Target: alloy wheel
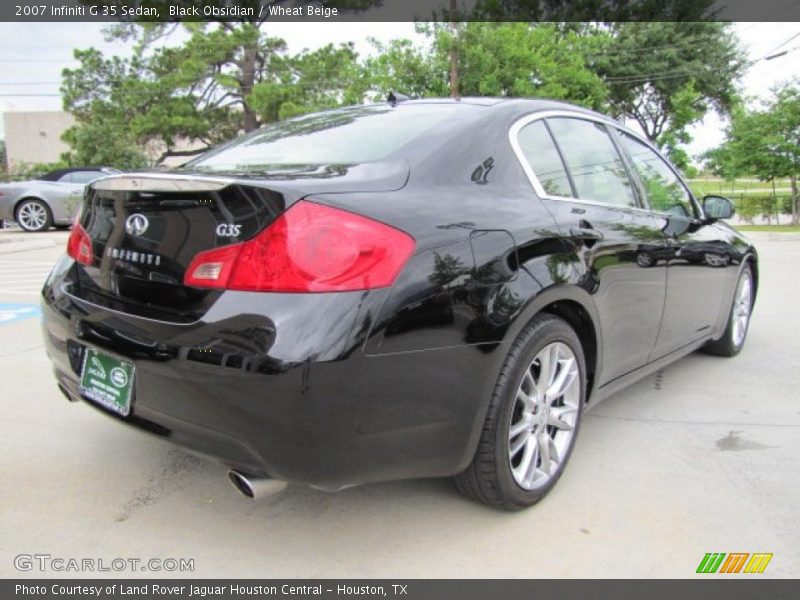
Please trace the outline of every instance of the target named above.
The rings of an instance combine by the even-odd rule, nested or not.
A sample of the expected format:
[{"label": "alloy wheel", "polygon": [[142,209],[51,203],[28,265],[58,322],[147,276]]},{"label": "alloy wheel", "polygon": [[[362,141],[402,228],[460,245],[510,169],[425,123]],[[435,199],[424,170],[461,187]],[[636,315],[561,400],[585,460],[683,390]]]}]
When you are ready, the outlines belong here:
[{"label": "alloy wheel", "polygon": [[17,215],[17,219],[20,225],[25,229],[31,231],[37,231],[45,226],[47,219],[47,213],[46,208],[37,202],[25,202],[19,209]]},{"label": "alloy wheel", "polygon": [[580,406],[580,374],[577,358],[569,346],[561,342],[552,342],[538,352],[526,370],[518,388],[512,413],[508,439],[508,449],[512,472],[515,482],[524,489],[533,490],[543,486],[555,476],[566,458],[575,433]]},{"label": "alloy wheel", "polygon": [[752,305],[752,278],[749,270],[745,269],[738,283],[735,295],[733,308],[731,317],[732,321],[732,338],[736,347],[740,346],[743,342],[748,328]]}]

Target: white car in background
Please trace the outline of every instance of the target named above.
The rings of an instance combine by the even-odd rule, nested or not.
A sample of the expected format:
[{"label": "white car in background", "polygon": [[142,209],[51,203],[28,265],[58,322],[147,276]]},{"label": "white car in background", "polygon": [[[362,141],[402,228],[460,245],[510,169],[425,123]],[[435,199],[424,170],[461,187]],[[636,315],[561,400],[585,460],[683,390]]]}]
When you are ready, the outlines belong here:
[{"label": "white car in background", "polygon": [[105,167],[72,167],[52,171],[33,180],[0,184],[0,223],[7,221],[14,221],[24,230],[30,232],[44,231],[53,226],[60,228],[69,227],[81,201],[86,185],[102,177],[120,173],[117,169]]}]

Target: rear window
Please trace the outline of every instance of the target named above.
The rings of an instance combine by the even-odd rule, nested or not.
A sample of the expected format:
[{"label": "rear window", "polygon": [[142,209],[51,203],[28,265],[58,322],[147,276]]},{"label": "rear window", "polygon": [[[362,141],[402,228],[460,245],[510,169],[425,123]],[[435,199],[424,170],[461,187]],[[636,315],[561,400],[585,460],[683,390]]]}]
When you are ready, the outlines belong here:
[{"label": "rear window", "polygon": [[188,163],[184,168],[213,171],[265,171],[293,166],[308,165],[350,164],[381,160],[393,153],[423,133],[450,117],[455,111],[472,108],[467,106],[447,104],[398,105],[398,107],[374,106],[333,111],[297,118],[266,126]]}]

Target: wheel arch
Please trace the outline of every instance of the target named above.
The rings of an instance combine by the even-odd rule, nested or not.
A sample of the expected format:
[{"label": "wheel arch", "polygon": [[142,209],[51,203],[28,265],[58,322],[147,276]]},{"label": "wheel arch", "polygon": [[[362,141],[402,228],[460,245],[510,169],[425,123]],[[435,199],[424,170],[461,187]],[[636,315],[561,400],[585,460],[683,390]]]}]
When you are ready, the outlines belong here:
[{"label": "wheel arch", "polygon": [[588,402],[596,388],[602,368],[601,326],[598,313],[591,295],[578,285],[559,285],[547,289],[537,294],[515,320],[506,337],[509,342],[513,341],[526,325],[538,315],[543,312],[560,317],[570,325],[579,337],[586,362],[587,376],[587,384],[586,401]]},{"label": "wheel arch", "polygon": [[48,201],[44,198],[40,196],[34,195],[25,195],[17,200],[14,205],[13,212],[14,217],[16,218],[17,212],[21,204],[26,201],[31,200],[37,200],[45,205],[52,215],[53,211],[52,207]]},{"label": "wheel arch", "polygon": [[752,303],[754,304],[756,299],[759,285],[759,268],[757,255],[754,249],[751,249],[747,254],[742,262],[750,265],[753,277],[753,294]]}]

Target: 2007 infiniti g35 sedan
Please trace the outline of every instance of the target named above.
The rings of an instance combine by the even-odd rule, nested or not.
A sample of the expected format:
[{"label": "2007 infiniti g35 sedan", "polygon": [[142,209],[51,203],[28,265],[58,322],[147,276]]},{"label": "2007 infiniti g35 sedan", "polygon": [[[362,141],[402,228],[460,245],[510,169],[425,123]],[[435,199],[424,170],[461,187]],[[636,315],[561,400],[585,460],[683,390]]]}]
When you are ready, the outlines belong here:
[{"label": "2007 infiniti g35 sedan", "polygon": [[91,184],[69,240],[67,255],[56,265],[43,290],[43,331],[60,390],[71,400],[83,400],[117,419],[223,462],[238,489],[252,498],[286,480],[328,489],[381,480],[452,476],[463,493],[492,506],[512,510],[534,504],[556,484],[573,450],[583,411],[622,387],[699,348],[724,356],[737,355],[744,343],[759,278],[756,250],[721,219],[732,216],[732,203],[718,196],[697,201],[674,168],[644,139],[604,116],[557,101],[480,99],[400,101],[328,111],[267,126],[204,155],[174,172],[116,175]]}]

